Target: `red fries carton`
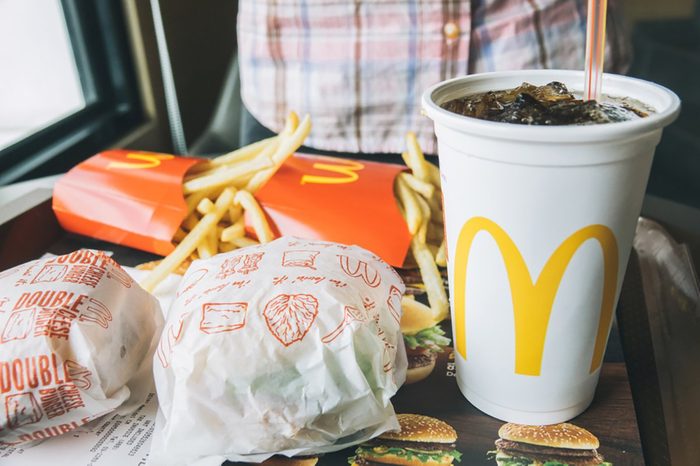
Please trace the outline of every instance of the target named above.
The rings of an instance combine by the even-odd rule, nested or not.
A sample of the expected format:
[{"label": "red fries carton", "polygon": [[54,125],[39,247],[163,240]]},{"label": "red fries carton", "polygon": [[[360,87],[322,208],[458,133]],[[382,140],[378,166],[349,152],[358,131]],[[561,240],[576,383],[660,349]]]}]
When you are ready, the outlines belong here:
[{"label": "red fries carton", "polygon": [[[406,167],[391,164],[318,156],[296,154],[288,159],[270,181],[255,194],[277,235],[288,235],[358,245],[373,252],[392,265],[402,266],[411,238],[393,194],[394,179]],[[75,167],[59,180],[54,191],[53,209],[60,223],[66,230],[166,256],[173,250],[172,237],[186,215],[182,184],[187,171],[203,159],[134,151],[110,150],[98,154]]]}]

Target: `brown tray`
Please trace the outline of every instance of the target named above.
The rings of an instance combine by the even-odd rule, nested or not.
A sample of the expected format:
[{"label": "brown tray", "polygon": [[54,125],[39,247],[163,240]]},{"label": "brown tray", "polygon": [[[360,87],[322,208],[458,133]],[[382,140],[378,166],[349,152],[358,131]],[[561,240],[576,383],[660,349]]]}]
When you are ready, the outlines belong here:
[{"label": "brown tray", "polygon": [[[653,351],[648,343],[648,332],[638,272],[631,266],[625,281],[618,316],[621,332],[614,326],[595,399],[590,408],[571,422],[592,431],[600,440],[599,452],[614,465],[637,465],[646,464],[658,465],[669,464],[663,416],[659,416],[661,407],[655,370],[649,359],[653,362]],[[487,452],[493,450],[498,430],[503,423],[480,412],[466,401],[459,392],[454,378],[449,353],[445,352],[440,357],[435,370],[428,379],[413,385],[403,386],[393,401],[397,412],[422,414],[438,418],[452,425],[458,432],[457,448],[463,455],[461,465],[494,465],[495,461],[487,459]],[[151,254],[67,233],[59,227],[48,200],[0,226],[0,270],[38,257],[47,252],[60,254],[84,247],[114,251],[114,257],[120,264],[133,265],[157,258]],[[344,465],[353,453],[353,448],[321,457],[319,465]],[[625,365],[623,353],[633,362]],[[644,422],[642,427],[638,426],[638,419]]]}]

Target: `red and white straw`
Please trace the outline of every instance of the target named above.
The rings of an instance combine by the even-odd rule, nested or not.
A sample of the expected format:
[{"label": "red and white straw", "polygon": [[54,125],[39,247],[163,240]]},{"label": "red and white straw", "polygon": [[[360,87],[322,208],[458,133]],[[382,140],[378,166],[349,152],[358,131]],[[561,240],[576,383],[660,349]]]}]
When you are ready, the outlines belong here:
[{"label": "red and white straw", "polygon": [[607,0],[588,0],[588,12],[586,41],[585,64],[584,100],[599,100],[601,95],[602,77],[604,65]]}]

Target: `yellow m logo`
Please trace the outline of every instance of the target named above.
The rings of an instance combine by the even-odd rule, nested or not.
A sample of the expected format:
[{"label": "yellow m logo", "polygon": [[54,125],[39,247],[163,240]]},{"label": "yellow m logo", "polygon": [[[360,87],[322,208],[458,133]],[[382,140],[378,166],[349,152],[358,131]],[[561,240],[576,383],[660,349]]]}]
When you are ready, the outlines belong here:
[{"label": "yellow m logo", "polygon": [[603,293],[600,314],[590,372],[596,371],[601,365],[609,327],[612,318],[614,299],[617,286],[618,260],[617,241],[612,231],[604,225],[590,225],[575,232],[562,243],[549,258],[536,281],[533,282],[527,266],[519,250],[507,233],[493,221],[482,217],[473,217],[464,224],[458,237],[455,257],[454,272],[455,339],[457,352],[466,359],[465,297],[466,275],[469,254],[473,240],[479,232],[484,231],[490,234],[498,246],[504,261],[511,288],[515,330],[515,373],[526,375],[540,375],[546,334],[554,300],[565,270],[579,247],[589,239],[597,240],[603,252]]},{"label": "yellow m logo", "polygon": [[110,162],[107,167],[109,169],[145,169],[159,166],[163,160],[169,160],[174,158],[174,155],[158,154],[150,154],[130,153],[126,155],[126,159],[137,160],[141,162]]},{"label": "yellow m logo", "polygon": [[318,162],[313,164],[313,168],[319,170],[323,170],[339,174],[344,176],[335,176],[331,177],[311,175],[302,175],[301,184],[313,183],[318,184],[336,184],[351,183],[359,179],[359,175],[356,172],[363,169],[364,165],[361,163],[349,160],[342,159],[343,164],[322,163]]}]

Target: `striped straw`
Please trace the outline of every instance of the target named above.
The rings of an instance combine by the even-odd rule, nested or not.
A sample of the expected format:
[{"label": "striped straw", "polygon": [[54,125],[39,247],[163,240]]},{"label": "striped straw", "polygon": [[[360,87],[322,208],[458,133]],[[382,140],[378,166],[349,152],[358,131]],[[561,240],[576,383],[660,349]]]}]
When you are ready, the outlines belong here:
[{"label": "striped straw", "polygon": [[586,42],[584,96],[584,100],[599,100],[601,95],[602,77],[604,65],[605,40],[607,0],[588,0],[588,7],[587,31]]}]

